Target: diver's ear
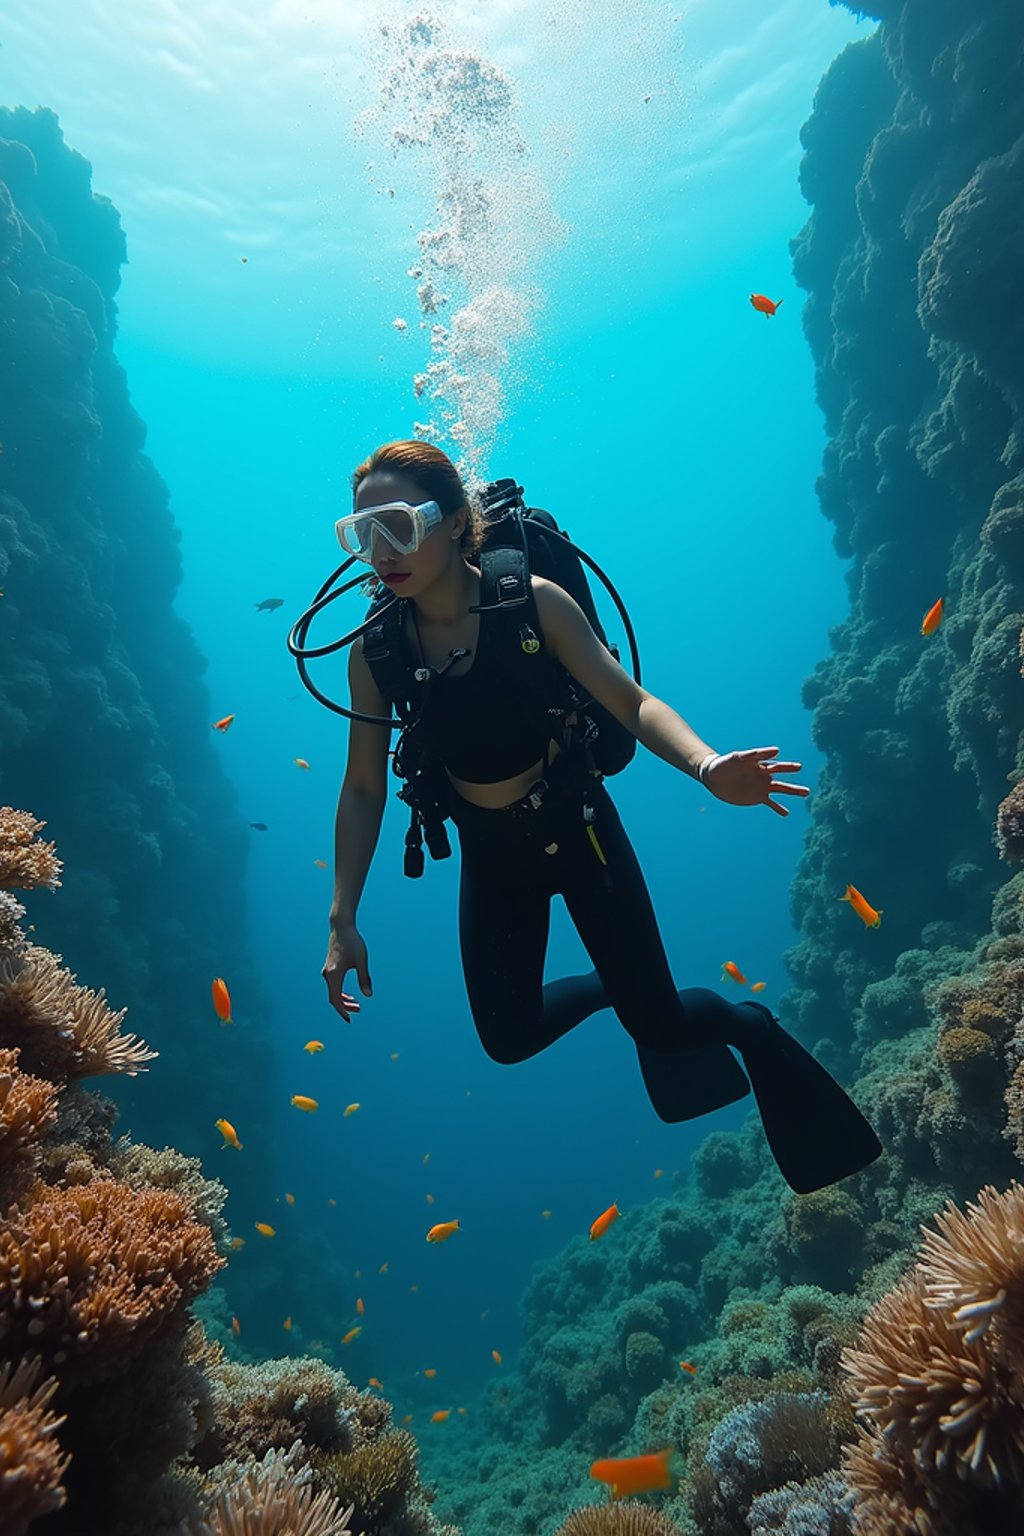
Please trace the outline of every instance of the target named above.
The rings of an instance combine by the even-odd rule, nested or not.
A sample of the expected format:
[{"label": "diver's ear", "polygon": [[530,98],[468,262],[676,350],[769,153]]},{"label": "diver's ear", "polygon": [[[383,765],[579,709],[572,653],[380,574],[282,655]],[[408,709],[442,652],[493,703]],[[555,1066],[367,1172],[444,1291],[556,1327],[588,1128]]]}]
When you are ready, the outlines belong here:
[{"label": "diver's ear", "polygon": [[460,539],[466,527],[468,515],[466,510],[460,510],[453,515],[451,533],[451,539],[454,541]]}]

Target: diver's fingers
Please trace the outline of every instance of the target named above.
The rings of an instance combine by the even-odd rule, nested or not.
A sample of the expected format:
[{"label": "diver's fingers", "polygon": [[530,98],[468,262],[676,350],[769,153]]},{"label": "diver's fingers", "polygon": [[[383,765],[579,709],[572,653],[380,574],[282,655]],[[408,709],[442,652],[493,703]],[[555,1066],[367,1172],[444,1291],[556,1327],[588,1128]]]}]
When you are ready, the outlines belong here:
[{"label": "diver's fingers", "polygon": [[803,766],[801,762],[780,762],[769,763],[765,762],[762,765],[768,773],[791,772],[799,771]]},{"label": "diver's fingers", "polygon": [[354,1012],[361,1011],[361,1004],[352,996],[344,992],[340,994],[342,1001],[347,1008]]},{"label": "diver's fingers", "polygon": [[810,788],[806,786],[781,782],[773,782],[770,791],[771,794],[786,794],[802,796],[807,796],[810,792]]},{"label": "diver's fingers", "polygon": [[776,755],[780,749],[776,746],[747,749],[738,753],[738,756],[742,757],[755,758],[759,760],[763,760]]},{"label": "diver's fingers", "polygon": [[763,802],[778,814],[784,817],[788,816],[789,812],[783,807],[775,803],[772,799],[768,798]]}]

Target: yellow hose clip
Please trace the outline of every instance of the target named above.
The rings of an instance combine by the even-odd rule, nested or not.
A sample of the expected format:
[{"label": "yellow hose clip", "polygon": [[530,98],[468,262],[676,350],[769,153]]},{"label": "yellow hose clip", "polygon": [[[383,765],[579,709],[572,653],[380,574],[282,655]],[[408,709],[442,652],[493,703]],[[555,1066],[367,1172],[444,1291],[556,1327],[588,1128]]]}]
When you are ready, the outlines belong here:
[{"label": "yellow hose clip", "polygon": [[540,641],[530,626],[526,625],[521,629],[520,634],[521,648],[527,654],[536,654],[540,649]]},{"label": "yellow hose clip", "polygon": [[607,865],[607,860],[600,845],[592,825],[587,824],[587,833],[597,855],[602,864]]}]

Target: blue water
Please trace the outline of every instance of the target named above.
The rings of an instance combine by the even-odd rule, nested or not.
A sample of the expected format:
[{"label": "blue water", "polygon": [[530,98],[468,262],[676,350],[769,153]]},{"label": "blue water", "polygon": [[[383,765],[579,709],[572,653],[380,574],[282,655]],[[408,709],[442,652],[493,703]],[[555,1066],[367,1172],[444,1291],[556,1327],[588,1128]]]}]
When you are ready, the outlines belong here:
[{"label": "blue water", "polygon": [[[92,162],[94,187],[119,208],[128,238],[117,351],[148,433],[147,451],[171,489],[185,573],[176,604],[208,659],[209,717],[238,716],[218,746],[253,837],[246,895],[252,944],[272,994],[279,1106],[267,1216],[297,1253],[291,1348],[347,1330],[360,1294],[367,1310],[363,1335],[341,1358],[355,1381],[383,1377],[397,1408],[468,1399],[493,1372],[492,1347],[515,1362],[518,1300],[535,1261],[556,1252],[614,1200],[626,1211],[667,1185],[708,1130],[739,1125],[745,1106],[684,1129],[662,1126],[646,1101],[629,1039],[610,1013],[591,1020],[539,1058],[515,1068],[495,1066],[478,1046],[462,988],[455,925],[457,863],[431,864],[418,884],[400,874],[405,812],[392,801],[359,916],[376,985],[358,1020],[346,1026],[327,1006],[321,972],[327,937],[333,816],[345,758],[346,726],[303,692],[283,637],[339,558],[333,534],[354,466],[381,441],[410,436],[426,412],[410,381],[430,361],[429,333],[416,329],[416,233],[432,221],[440,181],[429,155],[391,161],[385,133],[356,139],[351,127],[379,85],[372,48],[377,7],[219,5],[190,18],[150,0],[66,7],[57,0],[9,0],[3,14],[2,99],[56,110],[68,141]],[[824,440],[787,244],[808,214],[797,184],[799,133],[826,65],[864,27],[818,0],[718,5],[619,8],[597,6],[437,6],[453,45],[479,51],[510,79],[534,174],[562,228],[547,244],[513,200],[505,215],[525,257],[508,282],[541,295],[531,334],[514,337],[500,425],[474,437],[486,475],[514,474],[614,578],[636,623],[646,683],[718,750],[776,744],[813,787],[818,766],[799,689],[845,611],[844,577],[813,494]],[[717,986],[727,958],[783,994],[783,953],[794,937],[786,900],[807,814],[730,809],[644,751],[612,790],[641,857],[678,984]],[[587,967],[581,946],[559,906],[553,923],[548,976]],[[463,1229],[449,1244],[426,1246],[427,1226],[458,1216]],[[342,695],[343,664],[313,667],[321,688]],[[786,301],[770,322],[749,307],[752,290]],[[292,1093],[315,1094],[322,1110],[304,1117],[288,1104]],[[211,1130],[209,1171],[231,1183]],[[561,52],[550,55],[544,16],[555,15]],[[428,1363],[444,1370],[433,1387],[414,1374]],[[268,595],[285,599],[273,615],[253,610]],[[254,1234],[238,1266],[261,1262]],[[312,1059],[300,1047],[315,1036],[327,1049]],[[360,619],[355,603],[330,633]],[[623,637],[605,600],[610,635]]]}]

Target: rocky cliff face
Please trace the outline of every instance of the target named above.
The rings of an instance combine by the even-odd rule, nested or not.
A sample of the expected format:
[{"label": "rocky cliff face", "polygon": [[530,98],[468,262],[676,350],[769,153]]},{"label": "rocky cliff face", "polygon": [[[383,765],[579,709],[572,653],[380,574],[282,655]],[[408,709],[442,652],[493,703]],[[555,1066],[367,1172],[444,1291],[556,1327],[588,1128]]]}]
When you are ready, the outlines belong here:
[{"label": "rocky cliff face", "polygon": [[213,751],[203,657],[171,605],[181,578],[179,542],[166,486],[144,450],[146,429],[131,405],[126,377],[115,356],[117,290],[127,250],[118,215],[109,201],[92,193],[90,164],[68,147],[52,112],[0,110],[0,619],[0,801],[34,804],[68,857],[68,874],[58,902],[49,894],[30,898],[30,917],[45,914],[47,937],[86,986],[101,982],[161,1055],[162,1092],[141,1097],[135,1084],[119,1085],[118,1098],[129,1123],[137,1109],[147,1140],[209,1152],[213,1119],[230,1112],[250,1131],[252,1155],[240,1175],[265,1188],[259,1130],[266,1117],[268,1045],[258,1025],[238,1034],[231,1052],[210,1052],[212,977],[230,976],[236,1012],[258,1017],[257,985],[246,949],[242,889],[247,833]]}]

